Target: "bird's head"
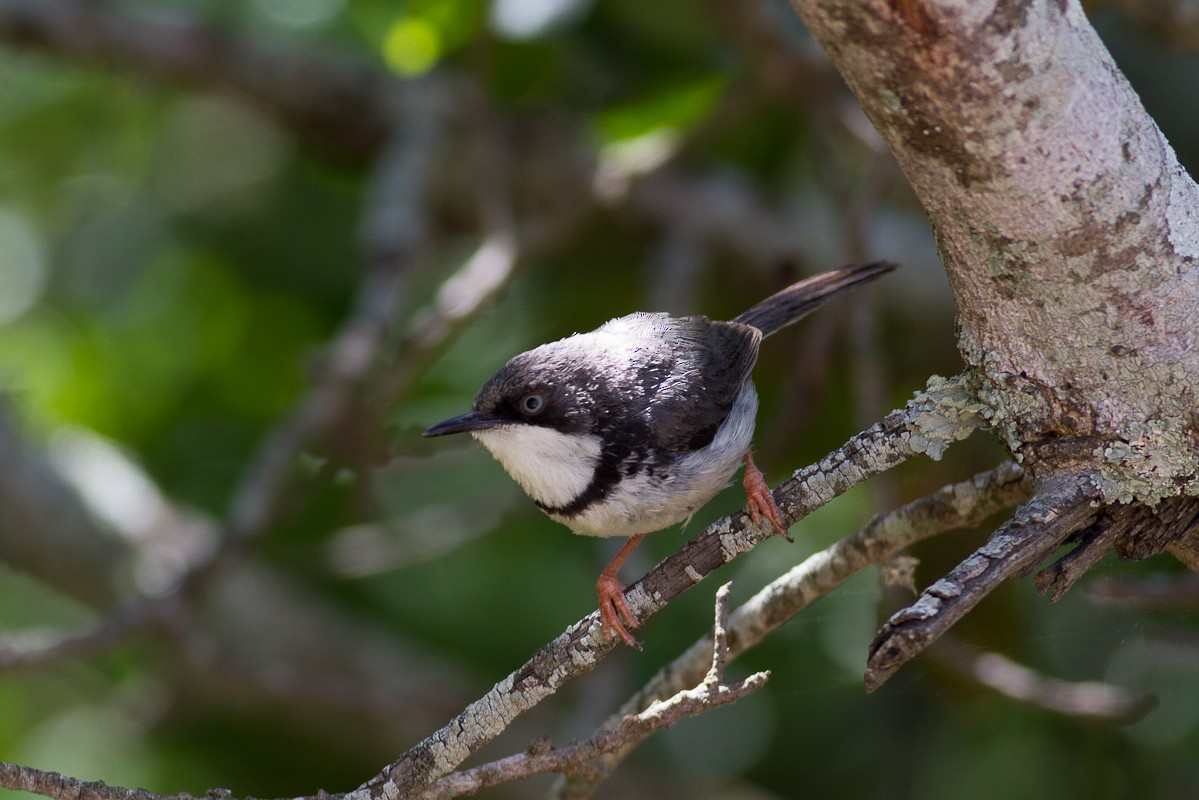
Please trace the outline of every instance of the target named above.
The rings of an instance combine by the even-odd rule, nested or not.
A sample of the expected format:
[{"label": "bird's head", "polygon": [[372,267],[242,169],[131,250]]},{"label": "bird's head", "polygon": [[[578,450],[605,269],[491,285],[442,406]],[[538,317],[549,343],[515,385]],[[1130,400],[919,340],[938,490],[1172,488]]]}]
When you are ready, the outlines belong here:
[{"label": "bird's head", "polygon": [[424,434],[426,438],[466,432],[481,442],[538,504],[547,509],[567,505],[588,487],[599,460],[603,442],[597,431],[596,397],[599,385],[588,366],[585,350],[569,339],[542,346],[516,356],[490,378],[478,392],[471,410],[432,426]]},{"label": "bird's head", "polygon": [[424,432],[424,436],[432,437],[464,432],[473,433],[507,427],[530,426],[550,429],[566,434],[582,434],[592,431],[594,422],[595,394],[600,387],[570,339],[539,347],[516,356],[487,380],[477,394],[471,410],[436,424]]}]

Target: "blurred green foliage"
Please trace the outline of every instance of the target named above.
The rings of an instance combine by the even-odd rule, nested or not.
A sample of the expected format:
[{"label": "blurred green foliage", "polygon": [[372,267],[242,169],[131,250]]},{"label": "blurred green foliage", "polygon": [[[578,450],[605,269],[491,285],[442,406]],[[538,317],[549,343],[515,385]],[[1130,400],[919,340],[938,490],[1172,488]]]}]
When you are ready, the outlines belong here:
[{"label": "blurred green foliage", "polygon": [[[674,291],[666,280],[670,229],[621,210],[600,209],[564,245],[532,258],[388,413],[391,459],[371,471],[346,463],[249,556],[300,580],[310,598],[442,663],[473,689],[462,698],[433,683],[426,693],[451,704],[478,695],[594,604],[594,579],[613,544],[579,539],[538,514],[495,463],[468,442],[419,442],[421,427],[466,408],[480,383],[513,353],[662,299],[691,312],[730,317],[795,276],[867,254],[905,262],[878,310],[882,361],[868,359],[837,333],[818,393],[797,385],[816,319],[769,342],[757,373],[763,400],[758,440],[770,479],[817,458],[937,374],[956,372],[951,303],[919,210],[879,158],[827,131],[829,106],[759,94],[707,130],[728,99],[755,81],[753,62],[711,6],[683,0],[537,3],[494,0],[175,0],[121,5],[139,14],[184,15],[247,37],[350,56],[397,77],[450,73],[477,85],[499,115],[563,117],[598,151],[664,133],[682,149],[673,166],[686,175],[727,177],[810,234],[809,249],[751,269],[727,252],[712,252]],[[233,97],[15,49],[1,50],[0,80],[0,387],[27,437],[50,450],[70,430],[96,433],[139,467],[175,505],[221,520],[262,439],[311,384],[317,354],[350,310],[364,263],[356,238],[370,170],[328,161],[261,108]],[[1108,680],[1159,696],[1158,709],[1131,726],[1072,720],[1000,696],[924,658],[872,697],[860,688],[866,645],[895,600],[871,572],[854,579],[746,656],[734,671],[773,670],[765,692],[656,736],[601,790],[600,797],[1171,798],[1199,796],[1199,691],[1195,691],[1196,623],[1189,615],[1094,608],[1078,590],[1050,608],[1023,581],[999,591],[957,629],[961,638],[1067,680]],[[279,711],[289,700],[222,683],[174,639],[143,636],[97,656],[0,676],[0,759],[167,793],[227,785],[238,795],[290,795],[351,789],[426,732],[369,728],[348,739],[360,710],[334,706],[303,720]],[[642,632],[645,652],[621,652],[538,711],[491,756],[521,750],[533,735],[579,738],[710,625],[708,585],[674,602]],[[943,463],[910,464],[801,523],[793,546],[772,541],[722,574],[741,600],[796,561],[859,527],[883,500],[905,501],[992,465],[1002,454],[985,439],[957,447]],[[1186,97],[1199,90],[1194,56],[1163,52],[1109,15],[1100,26],[1185,160],[1198,152],[1199,128]],[[16,571],[0,573],[0,622],[17,638],[88,626],[101,614]],[[438,257],[414,266],[402,307],[420,310],[479,235],[450,212],[432,219]],[[924,584],[981,542],[983,531],[944,537],[917,548]],[[858,233],[842,219],[865,188],[827,185],[830,172],[887,184]],[[625,570],[630,578],[683,543],[677,530],[651,536]],[[732,489],[699,513],[689,532],[744,502]],[[882,369],[883,397],[862,402],[863,370]],[[254,668],[278,669],[270,652],[235,653]],[[1134,577],[1170,567],[1157,561],[1105,572]],[[530,797],[545,783],[496,791],[496,797]],[[329,455],[318,447],[308,455],[318,468]]]}]

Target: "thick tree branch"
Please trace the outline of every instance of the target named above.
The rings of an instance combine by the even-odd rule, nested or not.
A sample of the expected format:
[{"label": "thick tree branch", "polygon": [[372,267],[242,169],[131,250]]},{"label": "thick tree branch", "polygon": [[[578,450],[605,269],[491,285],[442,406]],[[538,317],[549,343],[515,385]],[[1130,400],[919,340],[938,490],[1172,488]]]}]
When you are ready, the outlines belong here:
[{"label": "thick tree branch", "polygon": [[979,396],[994,408],[993,426],[1009,447],[1040,473],[1088,473],[1107,501],[1148,503],[1194,491],[1199,445],[1191,415],[1195,405],[1193,378],[1199,371],[1194,320],[1199,306],[1198,190],[1085,18],[1078,2],[981,4],[962,0],[891,2],[887,0],[792,0],[802,18],[843,75],[905,172],[932,223],[959,308],[959,348],[979,383]]}]

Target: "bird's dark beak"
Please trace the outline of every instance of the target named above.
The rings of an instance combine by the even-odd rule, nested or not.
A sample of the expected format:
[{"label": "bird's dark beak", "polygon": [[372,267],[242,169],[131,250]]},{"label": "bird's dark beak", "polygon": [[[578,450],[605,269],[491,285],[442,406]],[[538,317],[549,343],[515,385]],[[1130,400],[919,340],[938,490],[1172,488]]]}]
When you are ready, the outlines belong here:
[{"label": "bird's dark beak", "polygon": [[504,423],[504,421],[481,412],[473,410],[464,414],[439,422],[422,433],[424,437],[433,437],[492,428]]}]

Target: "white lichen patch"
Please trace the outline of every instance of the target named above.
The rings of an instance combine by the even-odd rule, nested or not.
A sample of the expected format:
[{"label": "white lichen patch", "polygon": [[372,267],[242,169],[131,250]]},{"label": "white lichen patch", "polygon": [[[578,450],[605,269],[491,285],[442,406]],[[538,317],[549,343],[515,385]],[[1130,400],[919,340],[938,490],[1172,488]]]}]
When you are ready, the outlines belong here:
[{"label": "white lichen patch", "polygon": [[728,563],[738,556],[752,549],[756,542],[753,535],[755,528],[747,527],[740,530],[719,533],[718,537],[721,545],[723,563]]},{"label": "white lichen patch", "polygon": [[1199,497],[1199,457],[1195,452],[1195,431],[1184,420],[1155,420],[1134,423],[1120,433],[1120,438],[1096,449],[1094,455],[1102,464],[1099,473],[1091,479],[1108,502],[1127,503],[1137,501],[1153,506],[1163,499],[1184,494]]},{"label": "white lichen patch", "polygon": [[938,461],[951,444],[966,438],[974,431],[988,426],[992,409],[981,401],[961,376],[949,379],[935,375],[929,378],[926,391],[918,392],[908,404],[910,414],[909,431],[909,445],[914,452],[925,454]]}]

